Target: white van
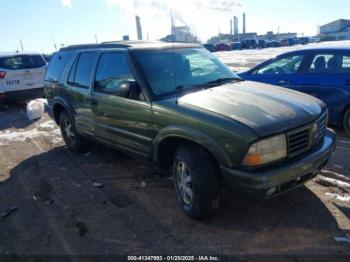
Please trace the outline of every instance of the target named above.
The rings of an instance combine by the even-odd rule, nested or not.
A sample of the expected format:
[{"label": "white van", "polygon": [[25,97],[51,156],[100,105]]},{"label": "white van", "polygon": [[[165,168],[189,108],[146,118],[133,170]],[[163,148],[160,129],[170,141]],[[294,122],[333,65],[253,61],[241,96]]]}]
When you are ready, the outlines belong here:
[{"label": "white van", "polygon": [[43,89],[44,83],[44,77],[47,64],[42,55],[38,53],[30,52],[14,52],[12,53],[0,53],[0,110],[4,107],[5,103],[11,101],[16,101],[30,99],[41,97],[44,95]]}]

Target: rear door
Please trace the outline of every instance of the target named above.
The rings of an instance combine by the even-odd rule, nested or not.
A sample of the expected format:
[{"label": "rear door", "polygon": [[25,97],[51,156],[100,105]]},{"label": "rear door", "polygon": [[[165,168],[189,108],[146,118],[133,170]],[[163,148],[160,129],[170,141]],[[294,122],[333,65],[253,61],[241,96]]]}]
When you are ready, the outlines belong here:
[{"label": "rear door", "polygon": [[75,124],[78,132],[93,136],[95,127],[94,124],[95,120],[91,108],[91,89],[93,77],[93,73],[97,57],[97,52],[82,52],[76,56],[74,61],[70,69],[68,74],[68,78],[65,83],[67,88],[63,91],[63,95],[68,102],[69,106],[70,104],[75,113]]},{"label": "rear door", "polygon": [[44,84],[44,76],[46,67],[46,63],[42,56],[38,54],[39,55],[18,55],[0,58],[0,71],[5,72],[5,76],[2,80],[2,85],[5,92],[10,92],[31,89],[39,88],[43,88]]},{"label": "rear door", "polygon": [[131,72],[130,64],[126,51],[116,51],[111,52],[106,52],[101,54],[97,67],[92,95],[92,107],[96,122],[95,137],[121,149],[141,155],[145,157],[150,157],[152,152],[152,144],[153,138],[151,112],[151,103],[147,102],[141,91],[137,97],[132,99],[118,96],[117,92],[121,82],[126,81],[135,81],[133,74]]},{"label": "rear door", "polygon": [[343,110],[350,104],[350,53],[347,53],[339,51],[330,51],[326,52],[315,53],[310,60],[310,64],[306,69],[300,81],[302,84],[300,90],[314,96],[326,103],[330,111],[330,122],[333,124],[340,124]]}]

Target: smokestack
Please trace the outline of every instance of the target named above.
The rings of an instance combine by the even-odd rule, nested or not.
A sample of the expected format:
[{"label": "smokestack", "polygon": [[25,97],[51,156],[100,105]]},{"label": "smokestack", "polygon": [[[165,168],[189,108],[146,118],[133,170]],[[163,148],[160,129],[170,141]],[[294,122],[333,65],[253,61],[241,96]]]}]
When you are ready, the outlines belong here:
[{"label": "smokestack", "polygon": [[138,40],[142,40],[143,36],[142,38],[142,31],[140,17],[138,16],[136,16],[136,22],[137,36]]},{"label": "smokestack", "polygon": [[234,18],[234,34],[236,37],[239,33],[238,26],[238,19],[235,15]]},{"label": "smokestack", "polygon": [[231,18],[230,23],[230,33],[232,36],[233,32],[233,22]]},{"label": "smokestack", "polygon": [[243,34],[247,33],[246,32],[246,15],[247,14],[243,13]]}]

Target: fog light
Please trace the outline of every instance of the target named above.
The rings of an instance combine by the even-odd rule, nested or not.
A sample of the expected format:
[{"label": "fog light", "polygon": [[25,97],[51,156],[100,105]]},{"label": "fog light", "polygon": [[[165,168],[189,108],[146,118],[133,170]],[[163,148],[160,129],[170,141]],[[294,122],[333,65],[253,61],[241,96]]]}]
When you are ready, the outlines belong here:
[{"label": "fog light", "polygon": [[269,196],[273,195],[276,191],[276,187],[274,187],[272,188],[267,191],[267,196]]}]

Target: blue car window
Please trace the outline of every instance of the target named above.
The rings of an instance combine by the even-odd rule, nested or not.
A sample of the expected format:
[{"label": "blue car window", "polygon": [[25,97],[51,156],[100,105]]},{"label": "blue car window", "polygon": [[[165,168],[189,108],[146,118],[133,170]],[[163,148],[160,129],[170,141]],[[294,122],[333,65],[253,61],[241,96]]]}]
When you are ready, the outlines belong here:
[{"label": "blue car window", "polygon": [[276,60],[265,66],[259,69],[255,72],[255,74],[262,75],[266,75],[287,74],[293,74],[297,73],[302,62],[304,58],[304,55],[293,55],[295,56],[290,56],[281,58]]},{"label": "blue car window", "polygon": [[350,57],[348,56],[344,56],[340,54],[319,54],[314,57],[310,67],[307,72],[309,73],[322,74],[335,74],[350,73]]}]

